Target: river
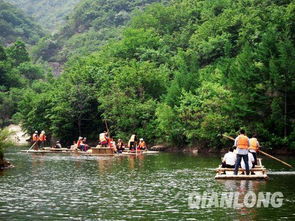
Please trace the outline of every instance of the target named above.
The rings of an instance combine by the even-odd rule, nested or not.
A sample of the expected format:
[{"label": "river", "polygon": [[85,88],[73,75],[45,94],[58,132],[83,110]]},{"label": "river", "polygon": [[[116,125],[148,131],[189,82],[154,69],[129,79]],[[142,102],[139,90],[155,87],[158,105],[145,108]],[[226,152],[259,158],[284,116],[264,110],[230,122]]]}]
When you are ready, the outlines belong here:
[{"label": "river", "polygon": [[[263,163],[269,170],[269,181],[218,181],[214,179],[215,174],[214,169],[219,165],[220,155],[195,155],[175,153],[163,153],[152,155],[103,157],[49,154],[45,155],[33,155],[19,152],[17,148],[6,149],[5,157],[17,167],[0,172],[0,220],[99,220],[128,220],[133,219],[156,220],[261,220],[295,219],[295,171],[270,159],[263,159]],[[256,194],[269,192],[271,193],[280,192],[284,195],[282,204],[278,209],[272,206],[232,208],[217,206],[207,206],[208,208],[194,208],[189,204],[191,197],[205,192],[216,193],[219,197],[226,192],[239,192],[242,196],[248,191],[252,191]],[[282,158],[295,165],[295,157]]]}]

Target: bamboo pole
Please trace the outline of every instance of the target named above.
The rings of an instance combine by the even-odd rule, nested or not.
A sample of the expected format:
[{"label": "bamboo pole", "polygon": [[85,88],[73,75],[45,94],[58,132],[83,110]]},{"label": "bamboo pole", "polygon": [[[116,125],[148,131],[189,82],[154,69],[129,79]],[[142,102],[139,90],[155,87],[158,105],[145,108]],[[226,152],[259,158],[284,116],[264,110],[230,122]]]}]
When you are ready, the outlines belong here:
[{"label": "bamboo pole", "polygon": [[110,138],[110,135],[108,125],[106,120],[104,120],[107,131],[107,132]]},{"label": "bamboo pole", "polygon": [[32,149],[32,146],[33,148],[38,141],[36,141],[27,151],[28,154],[28,151]]},{"label": "bamboo pole", "polygon": [[258,151],[266,156],[267,156],[273,159],[278,161],[279,162],[280,162],[285,165],[291,168],[293,167],[293,166],[287,163],[286,162],[279,159],[269,154],[264,152],[265,151],[259,150]]},{"label": "bamboo pole", "polygon": [[[293,166],[275,157],[269,154],[264,152],[265,151],[258,150],[259,152],[266,156],[268,156],[268,157],[273,159],[291,168],[293,167]],[[222,134],[224,135],[222,136],[232,140],[235,140],[233,137]]]}]

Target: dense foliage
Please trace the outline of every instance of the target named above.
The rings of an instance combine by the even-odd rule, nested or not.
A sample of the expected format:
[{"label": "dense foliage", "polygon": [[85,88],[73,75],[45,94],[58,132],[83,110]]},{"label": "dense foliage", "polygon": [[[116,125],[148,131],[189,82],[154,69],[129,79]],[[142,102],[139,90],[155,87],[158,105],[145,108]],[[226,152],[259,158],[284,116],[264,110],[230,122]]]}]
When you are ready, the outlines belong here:
[{"label": "dense foliage", "polygon": [[32,16],[36,22],[44,28],[44,29],[52,31],[56,31],[64,24],[66,17],[76,4],[82,0],[37,0],[39,1],[33,0],[4,0],[25,11],[27,14]]},{"label": "dense foliage", "polygon": [[[28,89],[23,92],[21,100],[18,104],[17,118],[29,132],[44,129],[64,142],[76,139],[78,135],[86,136],[94,140],[105,127],[105,121],[109,125],[112,136],[125,139],[133,133],[146,138],[150,143],[163,142],[180,145],[198,145],[208,147],[220,147],[224,141],[218,135],[227,132],[233,135],[242,126],[250,135],[256,131],[265,146],[295,148],[295,2],[286,0],[211,0],[175,0],[166,5],[157,3],[146,7],[144,11],[135,12],[129,24],[123,28],[120,40],[111,40],[97,51],[99,43],[88,44],[88,40],[80,39],[86,45],[83,50],[77,43],[67,47],[68,51],[62,46],[56,47],[65,54],[73,53],[74,57],[67,62],[63,75],[59,78],[48,81],[34,81]],[[65,27],[63,38],[70,39],[75,36],[79,36],[79,31],[86,33],[106,29],[116,32],[127,20],[111,17],[123,11],[129,12],[126,1],[88,1],[81,4],[69,20],[73,25]],[[98,52],[84,57],[80,56],[85,48],[86,53],[94,50]],[[94,9],[88,12],[88,4]],[[94,7],[97,2],[100,7]],[[55,43],[51,41],[53,49]],[[127,3],[132,5],[133,0]]]},{"label": "dense foliage", "polygon": [[11,145],[12,143],[9,138],[9,137],[11,134],[11,132],[6,129],[0,129],[0,168],[2,167],[2,163],[4,158],[4,153],[3,155],[4,148],[5,148]]},{"label": "dense foliage", "polygon": [[[131,14],[136,10],[140,10],[150,3],[162,1],[160,0],[84,0],[75,7],[74,11],[67,17],[66,25],[56,34],[49,39],[44,37],[34,49],[34,54],[36,59],[42,58],[43,60],[50,61],[56,61],[62,63],[68,60],[69,57],[76,56],[86,55],[99,49],[110,39],[117,39],[120,37],[122,28],[130,19]],[[162,0],[163,3],[168,0]]]},{"label": "dense foliage", "polygon": [[16,41],[14,44],[6,48],[0,46],[0,128],[8,125],[11,121],[12,116],[16,113],[17,109],[17,103],[21,100],[23,95],[23,91],[33,83],[31,82],[37,81],[44,78],[45,75],[43,66],[37,64],[33,64],[30,60],[30,58],[24,43],[20,41]]},{"label": "dense foliage", "polygon": [[15,41],[19,38],[26,42],[31,44],[35,43],[44,35],[40,27],[34,23],[32,19],[24,14],[21,10],[10,4],[6,3],[2,0],[0,0],[0,44],[9,44]]}]

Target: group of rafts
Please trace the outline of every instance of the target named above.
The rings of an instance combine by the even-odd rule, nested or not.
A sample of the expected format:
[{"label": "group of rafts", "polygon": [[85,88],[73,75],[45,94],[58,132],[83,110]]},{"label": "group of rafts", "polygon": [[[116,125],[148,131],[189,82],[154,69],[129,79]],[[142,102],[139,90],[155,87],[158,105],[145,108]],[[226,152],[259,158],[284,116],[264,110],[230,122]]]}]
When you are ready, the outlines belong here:
[{"label": "group of rafts", "polygon": [[[257,153],[258,151],[292,168],[292,166],[258,149],[260,146],[258,141],[255,136],[250,139],[244,135],[244,131],[241,130],[242,133],[235,139],[225,135],[224,136],[235,141],[234,146],[235,148],[230,148],[228,153],[223,157],[221,165],[216,170],[217,173],[214,179],[268,179],[266,168],[262,165],[261,158],[257,158]],[[31,153],[73,153],[83,155],[103,156],[126,155],[149,154],[159,153],[159,151],[149,151],[145,142],[142,138],[138,140],[136,135],[132,135],[127,145],[125,145],[121,139],[118,139],[117,144],[112,138],[108,137],[108,133],[104,132],[99,135],[99,144],[95,147],[90,147],[86,142],[86,138],[81,137],[69,148],[62,148],[58,140],[54,147],[43,147],[46,140],[45,132],[43,130],[39,136],[37,130],[32,136],[33,144],[29,150],[22,150],[22,152]],[[31,150],[32,146],[35,148]]]},{"label": "group of rafts", "polygon": [[32,137],[33,144],[29,150],[22,150],[21,152],[42,154],[51,153],[73,153],[81,155],[106,156],[125,155],[152,154],[159,153],[159,151],[154,151],[148,150],[147,146],[143,138],[141,138],[138,140],[136,135],[132,135],[127,145],[123,143],[122,139],[118,139],[116,144],[115,140],[109,137],[107,132],[104,132],[99,135],[99,144],[95,147],[90,147],[87,143],[85,137],[79,137],[77,142],[76,142],[69,148],[63,148],[58,140],[53,147],[44,147],[44,143],[46,142],[46,136],[43,130],[39,137],[36,130]]}]

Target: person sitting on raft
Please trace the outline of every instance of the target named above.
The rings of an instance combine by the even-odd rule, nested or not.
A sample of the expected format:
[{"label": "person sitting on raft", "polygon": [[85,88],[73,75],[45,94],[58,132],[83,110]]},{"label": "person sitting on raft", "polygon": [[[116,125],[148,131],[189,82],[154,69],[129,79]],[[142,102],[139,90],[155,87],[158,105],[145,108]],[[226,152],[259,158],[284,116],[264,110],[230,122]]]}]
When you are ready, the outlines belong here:
[{"label": "person sitting on raft", "polygon": [[99,142],[102,147],[107,147],[109,143],[108,140],[109,142],[108,134],[105,130],[103,133],[100,133],[99,138]]},{"label": "person sitting on raft", "polygon": [[141,150],[146,150],[147,148],[146,144],[143,138],[140,138],[139,145],[138,143],[138,148]]},{"label": "person sitting on raft", "polygon": [[120,153],[122,153],[124,151],[125,147],[124,143],[123,143],[122,139],[118,139],[117,146],[116,144],[117,148],[117,152]]},{"label": "person sitting on raft", "polygon": [[235,168],[236,158],[237,158],[235,153],[232,151],[234,151],[233,147],[230,147],[228,153],[225,154],[223,159],[222,162],[222,168]]},{"label": "person sitting on raft", "polygon": [[78,149],[82,150],[82,146],[80,145],[83,145],[83,137],[79,137],[77,143],[77,149]]},{"label": "person sitting on raft", "polygon": [[55,148],[62,148],[62,144],[61,146],[60,141],[56,141],[56,143],[54,147]]},{"label": "person sitting on raft", "polygon": [[116,142],[112,139],[114,138],[109,138],[109,147],[115,152],[113,153],[117,153]]},{"label": "person sitting on raft", "polygon": [[80,149],[81,151],[85,151],[85,152],[89,149],[89,145],[87,144],[87,140],[85,136],[84,138],[80,144]]},{"label": "person sitting on raft", "polygon": [[134,151],[137,146],[137,137],[134,133],[130,138],[128,144],[128,148],[132,151]]}]

